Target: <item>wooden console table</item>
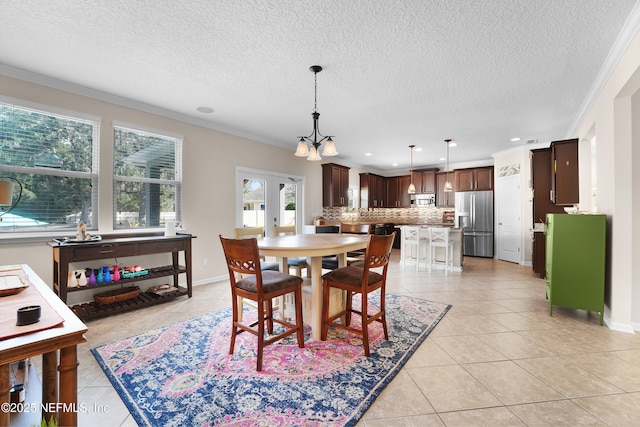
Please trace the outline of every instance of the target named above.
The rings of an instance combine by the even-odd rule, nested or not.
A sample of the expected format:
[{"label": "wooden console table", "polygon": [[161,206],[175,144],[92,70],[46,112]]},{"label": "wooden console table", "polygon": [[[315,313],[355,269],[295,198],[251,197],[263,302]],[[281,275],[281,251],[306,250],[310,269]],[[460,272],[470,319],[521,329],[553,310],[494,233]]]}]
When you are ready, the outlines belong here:
[{"label": "wooden console table", "polygon": [[[103,236],[102,240],[76,243],[54,240],[47,243],[53,250],[53,290],[66,303],[69,292],[116,286],[162,277],[173,276],[173,288],[171,292],[160,294],[149,292],[142,292],[135,298],[112,304],[102,305],[92,302],[75,305],[70,308],[80,319],[90,319],[160,303],[184,295],[192,296],[191,240],[196,237],[182,232],[172,237],[165,237],[162,232],[141,234],[118,234]],[[172,253],[172,264],[164,266],[147,267],[148,274],[131,278],[122,278],[118,281],[105,282],[82,287],[68,287],[69,263],[156,254]],[[186,289],[178,285],[179,274],[186,274]],[[179,264],[179,252],[184,252],[184,265]]]},{"label": "wooden console table", "polygon": [[[86,341],[84,334],[88,328],[72,312],[27,265],[21,265],[22,270],[27,274],[30,283],[62,318],[64,322],[59,326],[6,339],[0,341],[0,401],[4,410],[10,398],[10,363],[42,354],[42,405],[38,402],[31,402],[28,390],[26,407],[32,412],[39,412],[40,408],[46,410],[41,415],[48,421],[51,416],[57,417],[60,426],[76,426],[78,409],[77,398],[77,345]],[[0,409],[0,426],[9,426],[10,413]],[[10,418],[29,415],[27,410],[22,413],[13,413]],[[24,425],[19,420],[18,425]]]}]

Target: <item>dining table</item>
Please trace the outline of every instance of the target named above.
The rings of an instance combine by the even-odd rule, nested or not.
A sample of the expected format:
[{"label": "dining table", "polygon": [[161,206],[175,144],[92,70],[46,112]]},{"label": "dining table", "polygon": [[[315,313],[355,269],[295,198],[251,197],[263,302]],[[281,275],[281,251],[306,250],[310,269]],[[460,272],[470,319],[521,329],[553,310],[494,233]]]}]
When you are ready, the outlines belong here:
[{"label": "dining table", "polygon": [[303,319],[311,326],[313,339],[321,340],[322,302],[322,256],[338,255],[338,267],[346,266],[348,252],[360,250],[366,248],[369,240],[368,236],[325,233],[319,234],[302,234],[278,236],[268,236],[258,240],[259,255],[275,257],[279,260],[281,271],[288,272],[288,257],[305,257],[310,258],[311,274],[311,319]]}]

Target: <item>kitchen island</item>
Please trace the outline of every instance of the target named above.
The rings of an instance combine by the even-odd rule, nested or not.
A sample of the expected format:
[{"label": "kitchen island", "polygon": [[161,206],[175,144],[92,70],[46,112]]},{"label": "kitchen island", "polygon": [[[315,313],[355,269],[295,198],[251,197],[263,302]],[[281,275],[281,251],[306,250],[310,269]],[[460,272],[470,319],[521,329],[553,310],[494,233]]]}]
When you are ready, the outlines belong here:
[{"label": "kitchen island", "polygon": [[[394,230],[398,233],[393,247],[400,250],[400,263],[405,259],[405,246],[403,240],[402,226],[416,226],[421,227],[421,237],[424,237],[427,242],[421,258],[426,258],[428,251],[428,227],[451,227],[450,237],[453,241],[453,271],[461,271],[464,263],[463,250],[463,229],[454,227],[452,223],[445,223],[441,222],[435,223],[431,222],[427,223],[411,221],[411,220],[400,218],[392,222],[389,220],[383,221],[372,219],[340,221],[324,221],[321,225],[304,225],[304,233],[308,234],[313,233],[335,233],[339,232],[339,223],[362,224],[370,224],[374,226],[374,234],[391,234]],[[443,248],[436,248],[436,269],[444,269],[444,262],[445,254]]]}]

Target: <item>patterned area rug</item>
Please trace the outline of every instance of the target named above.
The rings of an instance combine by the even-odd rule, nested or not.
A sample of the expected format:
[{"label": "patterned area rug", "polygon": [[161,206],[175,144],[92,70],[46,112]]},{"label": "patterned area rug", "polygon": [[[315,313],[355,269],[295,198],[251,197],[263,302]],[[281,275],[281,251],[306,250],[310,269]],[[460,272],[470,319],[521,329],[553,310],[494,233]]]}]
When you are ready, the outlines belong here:
[{"label": "patterned area rug", "polygon": [[[138,424],[142,426],[207,426],[220,425],[243,426],[258,425],[281,426],[333,426],[354,425],[447,312],[451,306],[410,297],[387,294],[387,318],[390,340],[385,342],[381,326],[377,321],[370,327],[371,357],[365,358],[360,337],[338,330],[331,330],[327,341],[313,341],[308,330],[305,336],[305,348],[299,348],[294,336],[265,348],[262,372],[255,372],[256,337],[245,333],[238,336],[234,355],[228,355],[229,345],[231,308],[225,309],[92,349],[93,353]],[[372,296],[369,303],[376,307],[379,300]],[[360,317],[353,316],[352,323],[360,323]]]}]

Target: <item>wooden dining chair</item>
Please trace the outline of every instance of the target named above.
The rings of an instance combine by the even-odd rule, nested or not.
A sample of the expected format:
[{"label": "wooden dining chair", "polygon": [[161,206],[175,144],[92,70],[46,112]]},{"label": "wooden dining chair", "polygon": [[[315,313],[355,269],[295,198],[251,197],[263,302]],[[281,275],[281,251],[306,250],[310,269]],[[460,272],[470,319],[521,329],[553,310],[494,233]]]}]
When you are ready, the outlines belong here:
[{"label": "wooden dining chair", "polygon": [[[259,239],[264,237],[264,227],[260,226],[255,226],[253,227],[242,227],[234,228],[234,236],[236,239],[240,239],[255,238]],[[280,267],[278,262],[268,262],[262,257],[262,261],[261,266],[262,270],[270,270],[279,271]]]},{"label": "wooden dining chair", "polygon": [[[261,372],[264,347],[292,334],[296,334],[299,347],[304,349],[304,337],[302,307],[302,292],[301,285],[304,280],[300,277],[270,270],[262,270],[260,257],[257,243],[257,239],[228,239],[219,235],[222,245],[229,274],[233,303],[239,298],[254,301],[258,313],[257,320],[250,324],[244,323],[239,315],[242,306],[232,303],[232,329],[229,354],[233,354],[237,335],[243,332],[248,332],[257,336],[258,341],[256,370]],[[274,317],[272,300],[292,292],[295,296],[295,324]],[[284,326],[284,331],[274,336],[274,322]],[[270,336],[265,339],[265,321],[267,325],[266,331]],[[237,275],[242,278],[237,279]]]},{"label": "wooden dining chair", "polygon": [[[329,326],[345,330],[362,336],[365,356],[370,356],[368,326],[375,321],[382,323],[385,339],[388,340],[388,334],[385,311],[385,299],[387,271],[396,231],[389,235],[370,235],[365,254],[363,267],[348,266],[336,269],[323,275],[323,294],[321,339],[326,340]],[[329,316],[329,300],[331,288],[337,288],[347,292],[345,309]],[[368,305],[368,295],[375,290],[380,290],[380,306],[378,312],[369,314]],[[362,319],[362,329],[351,327],[351,321],[352,313],[360,314]],[[361,294],[361,309],[353,309],[352,300],[354,294]],[[344,323],[337,323],[337,319],[344,316]],[[382,268],[381,273],[373,270]]]},{"label": "wooden dining chair", "polygon": [[[341,223],[339,226],[339,234],[365,235],[373,234],[373,226],[369,224]],[[338,259],[337,255],[331,255],[322,257],[322,269],[334,269],[338,268]],[[347,253],[347,263],[350,264],[361,261],[364,256],[364,250],[360,251],[352,251]]]},{"label": "wooden dining chair", "polygon": [[[234,238],[239,239],[247,239],[254,238],[259,239],[264,237],[264,227],[260,226],[255,226],[253,227],[242,227],[234,228]],[[267,270],[278,271],[280,270],[280,266],[278,262],[266,261],[264,257],[261,257],[261,270]],[[243,313],[242,308],[246,302],[250,306],[255,307],[255,304],[250,301],[245,302],[242,297],[237,297],[237,304],[239,307],[239,320],[242,320]],[[280,310],[283,306],[283,300],[281,297],[276,303],[276,307]]]},{"label": "wooden dining chair", "polygon": [[[302,269],[306,269],[307,277],[311,277],[310,271],[310,267],[307,261],[307,257],[295,257],[291,258],[288,258],[288,267],[295,269],[297,275],[302,277]],[[274,236],[289,235],[296,235],[296,225],[288,225],[282,226],[274,225]]]}]

